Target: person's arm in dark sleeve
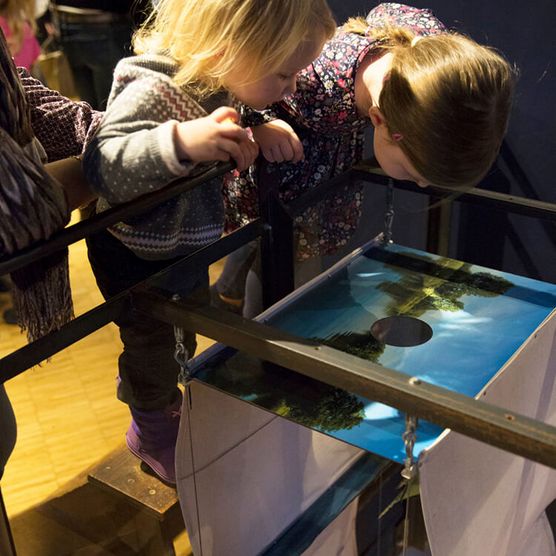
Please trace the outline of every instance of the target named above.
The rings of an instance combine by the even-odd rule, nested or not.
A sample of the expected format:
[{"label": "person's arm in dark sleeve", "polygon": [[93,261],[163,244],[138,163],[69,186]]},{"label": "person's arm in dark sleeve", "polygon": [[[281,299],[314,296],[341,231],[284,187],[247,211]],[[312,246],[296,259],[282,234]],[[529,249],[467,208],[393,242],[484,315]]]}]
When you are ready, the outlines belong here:
[{"label": "person's arm in dark sleeve", "polygon": [[94,135],[104,113],[96,111],[86,102],[76,102],[47,87],[38,80],[31,77],[24,68],[18,68],[18,72],[31,113],[31,124],[35,135],[47,153],[49,163],[65,158],[81,154]]}]

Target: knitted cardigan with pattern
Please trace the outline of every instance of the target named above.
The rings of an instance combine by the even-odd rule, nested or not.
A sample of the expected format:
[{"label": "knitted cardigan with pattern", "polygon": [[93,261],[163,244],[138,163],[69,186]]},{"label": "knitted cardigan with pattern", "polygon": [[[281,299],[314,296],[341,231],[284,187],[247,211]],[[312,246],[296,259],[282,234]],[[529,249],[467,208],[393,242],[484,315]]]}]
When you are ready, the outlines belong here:
[{"label": "knitted cardigan with pattern", "polygon": [[[114,80],[105,115],[96,136],[88,146],[83,161],[85,174],[92,188],[99,196],[97,212],[164,187],[179,177],[191,176],[205,169],[177,158],[173,139],[177,123],[206,116],[205,110],[181,88],[174,83],[172,78],[177,70],[175,61],[163,55],[140,55],[121,60],[115,69]],[[131,218],[110,228],[110,232],[137,255],[145,259],[167,259],[184,255],[202,247],[219,238],[222,232],[224,216],[221,192],[222,182],[217,178],[165,202],[139,216]]]}]

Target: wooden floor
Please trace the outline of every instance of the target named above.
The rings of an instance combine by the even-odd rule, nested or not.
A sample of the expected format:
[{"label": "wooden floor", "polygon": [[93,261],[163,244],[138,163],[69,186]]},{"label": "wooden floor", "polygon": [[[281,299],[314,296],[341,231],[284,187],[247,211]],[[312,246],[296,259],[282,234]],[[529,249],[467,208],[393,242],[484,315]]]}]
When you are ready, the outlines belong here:
[{"label": "wooden floor", "polygon": [[[43,366],[28,370],[5,384],[13,405],[18,425],[18,437],[16,447],[8,463],[1,486],[19,556],[111,555],[156,554],[148,545],[151,541],[144,518],[117,503],[114,498],[87,483],[87,472],[108,454],[122,445],[129,422],[128,407],[116,399],[115,392],[117,361],[121,346],[116,326],[111,324],[65,350]],[[102,302],[87,260],[84,241],[70,247],[70,273],[76,314],[81,314]],[[26,343],[18,327],[5,324],[0,322],[0,357]],[[175,540],[176,555],[186,555],[191,553],[187,536],[184,532]],[[10,304],[8,294],[0,294],[0,313]],[[212,342],[201,337],[199,349],[205,349]],[[218,272],[218,264],[210,273]]]}]

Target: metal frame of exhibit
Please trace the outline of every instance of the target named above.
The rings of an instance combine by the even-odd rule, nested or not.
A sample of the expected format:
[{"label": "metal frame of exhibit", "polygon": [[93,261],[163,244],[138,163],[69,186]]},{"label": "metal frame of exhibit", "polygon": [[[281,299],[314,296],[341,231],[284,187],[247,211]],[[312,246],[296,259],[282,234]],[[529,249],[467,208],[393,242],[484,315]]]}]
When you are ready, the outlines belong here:
[{"label": "metal frame of exhibit", "polygon": [[[0,360],[0,380],[4,382],[46,359],[112,321],[131,307],[146,312],[164,321],[211,338],[256,357],[273,362],[316,379],[397,408],[402,411],[556,469],[556,428],[492,405],[419,380],[402,373],[313,342],[208,306],[194,306],[185,301],[171,300],[148,288],[164,275],[193,264],[209,265],[251,240],[261,237],[264,302],[267,306],[293,290],[293,279],[288,262],[293,262],[293,217],[338,184],[353,180],[384,184],[390,181],[371,162],[362,164],[312,190],[287,206],[279,201],[276,189],[269,180],[260,181],[261,213],[260,218],[166,268],[159,273],[78,317],[58,330],[9,354]],[[60,231],[49,240],[32,246],[9,258],[0,261],[0,274],[11,272],[73,243],[118,221],[140,213],[168,199],[229,171],[232,165],[225,163],[212,168],[200,176],[175,182],[162,190],[112,209]],[[511,212],[556,221],[556,205],[483,190],[473,189],[460,195],[456,200],[484,204]],[[453,193],[446,188],[432,187],[425,190],[404,182],[393,182],[396,188],[444,197]],[[274,234],[277,224],[281,225],[281,234]]]}]

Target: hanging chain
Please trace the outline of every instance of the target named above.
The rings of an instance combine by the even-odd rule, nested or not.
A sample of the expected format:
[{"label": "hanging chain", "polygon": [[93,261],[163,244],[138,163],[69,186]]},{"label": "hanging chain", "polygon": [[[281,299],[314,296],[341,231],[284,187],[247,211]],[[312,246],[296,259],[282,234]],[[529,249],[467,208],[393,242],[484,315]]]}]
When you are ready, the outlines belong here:
[{"label": "hanging chain", "polygon": [[191,379],[190,370],[188,364],[189,355],[184,343],[184,332],[183,328],[174,325],[174,334],[176,341],[174,354],[174,358],[180,367],[179,382],[185,384]]},{"label": "hanging chain", "polygon": [[[201,525],[199,519],[200,514],[199,507],[199,501],[196,477],[195,453],[193,443],[193,433],[191,415],[192,405],[191,380],[191,371],[188,364],[189,358],[189,354],[185,346],[185,337],[184,328],[174,325],[175,347],[174,358],[181,368],[178,381],[185,386],[184,396],[190,401],[184,405],[185,418],[187,421],[187,426],[189,441],[189,455],[191,460],[191,464],[195,505],[195,513],[197,516],[197,527],[200,534],[199,538],[200,552],[199,556],[203,556],[203,536],[201,533]],[[179,294],[174,294],[171,301],[178,302],[180,298]],[[182,419],[184,418],[182,413]]]},{"label": "hanging chain", "polygon": [[408,481],[416,477],[417,469],[414,460],[413,451],[416,439],[417,418],[414,416],[406,415],[405,421],[406,425],[406,428],[402,436],[405,448],[406,456],[404,468],[401,473],[402,477]]},{"label": "hanging chain", "polygon": [[386,246],[393,242],[392,237],[392,231],[394,216],[394,191],[393,180],[389,178],[388,183],[386,201],[386,209],[384,219],[384,227],[383,242]]},{"label": "hanging chain", "polygon": [[406,457],[403,469],[400,476],[405,480],[406,496],[406,503],[403,534],[403,556],[405,556],[409,541],[409,512],[410,488],[417,477],[418,473],[418,469],[414,459],[413,451],[416,439],[416,432],[418,421],[415,416],[406,415],[405,421],[406,427],[402,437],[404,442]]},{"label": "hanging chain", "polygon": [[[174,358],[180,367],[179,381],[183,384],[187,384],[192,376],[188,365],[189,355],[184,342],[185,337],[184,328],[174,325],[175,349],[174,354]],[[172,298],[173,301],[178,301],[181,297],[176,293]]]}]

